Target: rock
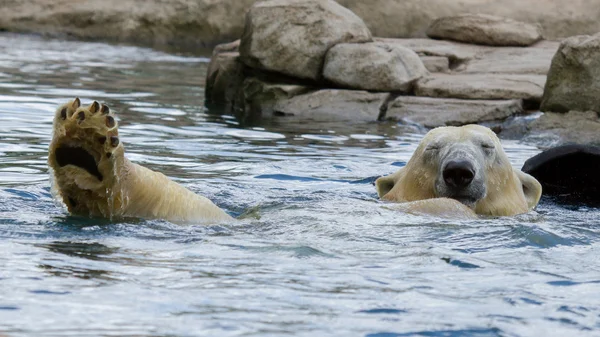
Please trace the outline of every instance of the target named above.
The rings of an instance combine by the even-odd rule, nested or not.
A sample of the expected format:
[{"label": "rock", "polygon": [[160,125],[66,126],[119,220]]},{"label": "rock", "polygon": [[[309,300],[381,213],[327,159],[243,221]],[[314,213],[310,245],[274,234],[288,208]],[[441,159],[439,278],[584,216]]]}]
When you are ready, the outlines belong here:
[{"label": "rock", "polygon": [[275,106],[280,103],[285,102],[291,98],[308,92],[315,89],[310,87],[296,84],[278,83],[272,83],[268,81],[254,77],[251,77],[244,80],[238,101],[245,116],[258,117],[271,117],[275,115]]},{"label": "rock", "polygon": [[243,83],[245,76],[244,72],[245,68],[244,64],[239,60],[239,53],[235,52],[225,52],[213,56],[209,65],[207,73],[205,89],[205,98],[207,103],[212,104],[224,104],[229,105],[234,103]]},{"label": "rock", "polygon": [[83,39],[100,39],[117,42],[126,42],[166,49],[170,48],[195,50],[204,47],[211,47],[218,43],[238,39],[243,29],[243,17],[247,10],[256,0],[226,0],[222,1],[204,0],[66,0],[57,1],[37,0],[2,0],[0,7],[0,30],[20,32],[31,32],[55,36],[68,36]]},{"label": "rock", "polygon": [[529,132],[531,124],[544,113],[538,112],[533,112],[535,113],[520,115],[516,115],[508,118],[500,123],[496,123],[492,125],[487,125],[491,128],[496,132],[501,139],[505,139],[522,140],[525,135]]},{"label": "rock", "polygon": [[424,65],[427,70],[431,72],[438,73],[445,73],[450,71],[450,65],[448,57],[438,56],[421,56],[420,58]]},{"label": "rock", "polygon": [[600,145],[600,121],[598,113],[593,111],[583,112],[571,111],[567,113],[545,113],[539,118],[531,123],[529,126],[530,131],[525,138],[526,141],[535,143],[542,147],[550,147],[573,143],[595,145]]},{"label": "rock", "polygon": [[467,124],[478,123],[489,121],[501,120],[513,115],[524,112],[521,100],[468,100],[405,96],[399,96],[390,103],[384,119],[401,120],[413,123],[417,123],[430,128],[441,126],[459,126]]},{"label": "rock", "polygon": [[451,68],[475,58],[479,55],[488,52],[494,48],[483,46],[478,46],[455,42],[429,39],[401,39],[379,38],[374,38],[378,42],[382,42],[391,45],[398,45],[410,49],[423,56],[439,56],[448,58],[450,63]]},{"label": "rock", "polygon": [[460,69],[462,73],[491,73],[514,74],[529,74],[546,75],[549,71],[552,58],[558,49],[559,43],[551,41],[542,41],[528,48],[514,47],[492,48],[491,50],[479,54],[467,63],[464,69]]},{"label": "rock", "polygon": [[252,68],[276,72],[299,78],[317,81],[321,79],[321,73],[326,53],[333,46],[340,43],[356,43],[372,41],[371,34],[362,20],[352,12],[331,0],[268,0],[255,4],[247,14],[245,27],[240,46],[241,61]]},{"label": "rock", "polygon": [[542,39],[540,26],[517,21],[510,19],[496,16],[480,14],[463,14],[463,15],[443,17],[436,19],[429,27],[426,32],[429,37],[439,39],[445,39],[475,44],[495,46],[528,46]]},{"label": "rock", "polygon": [[563,41],[552,61],[544,93],[541,110],[552,112],[566,112],[572,110],[585,111],[589,110],[600,112],[600,33],[593,36],[575,36]]},{"label": "rock", "polygon": [[425,31],[436,18],[470,13],[496,15],[526,22],[538,23],[542,26],[544,35],[547,39],[555,39],[584,34],[593,34],[600,31],[600,7],[597,0],[579,0],[575,1],[553,0],[538,0],[534,1],[512,0],[468,0],[460,1],[438,0],[339,0],[338,2],[347,7],[362,18],[375,36],[386,37],[425,37]]},{"label": "rock", "polygon": [[531,175],[539,181],[544,195],[552,196],[554,200],[560,203],[581,204],[587,204],[593,207],[600,207],[600,176],[597,171],[600,166],[600,147],[577,144],[571,144],[551,148],[527,160],[522,167],[522,171]]},{"label": "rock", "polygon": [[388,91],[407,92],[411,91],[415,81],[428,74],[427,70],[417,54],[411,50],[397,45],[389,45],[384,43],[377,42],[362,44],[339,44],[331,48],[326,56],[323,74],[326,79],[340,86],[355,89],[378,91]]},{"label": "rock", "polygon": [[439,74],[433,74],[431,76],[418,81],[416,85],[415,94],[419,96],[470,99],[484,99],[488,100],[507,99],[523,99],[532,104],[539,105],[543,92],[545,76],[537,75],[509,75],[487,74],[457,74],[453,75]]},{"label": "rock", "polygon": [[[244,14],[256,0],[64,0],[57,1],[38,0],[2,0],[0,7],[0,30],[36,33],[54,36],[69,36],[82,39],[105,40],[168,48],[175,46],[177,50],[202,47],[211,47],[217,44],[239,38],[244,30]],[[552,0],[525,1],[519,0],[475,0],[459,1],[437,0],[339,0],[340,4],[348,8],[362,18],[375,36],[388,37],[425,37],[425,31],[432,21],[440,17],[470,13],[498,15],[526,22],[536,22],[541,23],[545,38],[554,39],[600,32],[600,7],[597,0],[580,0],[576,1]]]},{"label": "rock", "polygon": [[213,56],[224,53],[233,52],[239,53],[239,49],[240,41],[238,38],[238,40],[228,43],[220,44],[216,46],[213,50],[212,54]]},{"label": "rock", "polygon": [[374,121],[378,120],[381,111],[385,105],[389,94],[383,93],[371,93],[364,91],[326,89],[314,92],[296,96],[288,100],[283,100],[274,105],[274,110],[277,115],[291,117],[305,121],[325,122],[332,121],[340,121],[357,122]]}]

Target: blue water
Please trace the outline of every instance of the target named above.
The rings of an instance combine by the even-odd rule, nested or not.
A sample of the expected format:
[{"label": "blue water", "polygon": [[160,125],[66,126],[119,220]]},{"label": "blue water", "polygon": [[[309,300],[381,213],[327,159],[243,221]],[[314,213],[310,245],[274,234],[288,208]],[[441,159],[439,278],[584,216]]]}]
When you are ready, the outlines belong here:
[{"label": "blue water", "polygon": [[[387,209],[375,196],[373,177],[393,172],[408,160],[422,134],[394,124],[299,123],[281,119],[240,124],[235,118],[203,108],[203,87],[208,58],[170,55],[148,49],[92,43],[47,40],[37,37],[0,34],[0,335],[11,336],[348,336],[383,337],[412,336],[600,336],[600,210],[542,202],[537,212],[516,217],[463,222],[407,215]],[[132,160],[162,172],[211,199],[232,214],[244,217],[239,222],[216,226],[181,226],[162,221],[129,220],[115,223],[71,216],[50,195],[46,159],[54,107],[77,95],[86,103],[95,98],[110,105],[121,119],[120,135]],[[517,167],[539,150],[527,144],[504,142],[508,155]]]}]

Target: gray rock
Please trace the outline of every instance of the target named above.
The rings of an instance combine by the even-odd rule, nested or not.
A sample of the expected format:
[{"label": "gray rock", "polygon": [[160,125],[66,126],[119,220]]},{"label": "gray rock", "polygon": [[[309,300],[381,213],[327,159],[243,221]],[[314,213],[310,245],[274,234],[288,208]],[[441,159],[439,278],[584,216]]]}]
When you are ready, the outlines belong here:
[{"label": "gray rock", "polygon": [[397,45],[390,45],[379,42],[360,44],[339,44],[331,48],[326,56],[323,74],[326,79],[340,86],[355,89],[378,91],[388,91],[407,92],[411,91],[415,81],[428,74],[427,70],[417,54],[411,50]]},{"label": "gray rock", "polygon": [[527,48],[517,47],[508,47],[494,48],[478,55],[467,63],[464,69],[459,69],[463,73],[492,73],[515,74],[531,74],[546,75],[549,70],[552,58],[558,49],[559,43],[551,41],[541,41],[532,46]]},{"label": "gray rock", "polygon": [[543,88],[546,77],[541,75],[513,75],[491,74],[457,74],[453,75],[441,74],[432,74],[431,76],[418,81],[416,85],[415,94],[419,96],[470,99],[485,99],[489,100],[508,99],[523,99],[532,104],[539,104],[543,93]]},{"label": "gray rock", "polygon": [[445,73],[449,72],[450,68],[450,63],[448,58],[443,56],[420,56],[420,58],[423,63],[425,67],[429,72],[438,73]]},{"label": "gray rock", "polygon": [[542,147],[550,147],[572,143],[595,145],[600,145],[600,119],[598,113],[593,111],[583,112],[571,111],[567,113],[544,113],[541,117],[534,121],[528,126],[530,131],[524,140],[535,143]]},{"label": "gray rock", "polygon": [[448,58],[451,63],[455,65],[474,59],[476,56],[489,51],[494,48],[483,46],[478,46],[455,42],[429,39],[404,39],[382,38],[375,38],[376,42],[381,42],[392,45],[399,45],[410,49],[423,56],[442,56]]},{"label": "gray rock", "polygon": [[390,102],[384,119],[399,120],[420,124],[430,128],[441,126],[455,126],[492,121],[501,120],[516,114],[524,112],[521,100],[468,100],[405,96],[404,96],[400,96]]},{"label": "gray rock", "polygon": [[552,112],[565,112],[573,110],[584,111],[591,110],[600,112],[600,33],[593,36],[575,36],[563,41],[552,61],[544,93],[541,110]]},{"label": "gray rock", "polygon": [[283,100],[274,105],[274,110],[277,115],[284,116],[305,121],[325,122],[334,121],[344,121],[355,122],[376,121],[379,117],[381,111],[385,104],[389,94],[383,93],[371,93],[363,91],[326,89],[314,92],[296,96],[288,100]]},{"label": "gray rock", "polygon": [[229,43],[225,43],[217,45],[213,50],[212,54],[213,56],[224,53],[233,52],[239,52],[240,39],[237,40]]},{"label": "gray rock", "polygon": [[31,32],[61,37],[68,36],[87,40],[91,39],[133,43],[168,49],[172,48],[197,50],[202,47],[211,47],[216,44],[237,39],[243,30],[243,18],[247,10],[256,0],[225,0],[221,1],[209,0],[62,0],[58,1],[38,0],[1,0],[0,5],[0,30],[23,32]]},{"label": "gray rock", "polygon": [[253,68],[276,72],[303,79],[320,80],[322,68],[327,51],[333,46],[340,43],[356,43],[372,41],[371,33],[362,20],[349,10],[343,7],[332,0],[267,0],[255,4],[249,11],[246,17],[246,23],[240,46],[241,59],[247,65]]},{"label": "gray rock", "polygon": [[350,9],[364,20],[375,36],[384,37],[424,37],[426,30],[433,20],[442,17],[459,15],[467,13],[497,15],[521,21],[542,24],[544,35],[547,39],[555,39],[584,34],[593,34],[600,31],[600,8],[598,0],[579,0],[575,1],[555,0],[537,0],[533,1],[515,0],[464,0],[460,1],[452,0],[341,0],[337,1]]},{"label": "gray rock", "polygon": [[245,77],[244,72],[245,67],[239,58],[239,53],[235,52],[226,52],[214,55],[213,56],[208,68],[205,87],[205,98],[207,103],[220,104],[230,104],[234,102],[243,83]]},{"label": "gray rock", "polygon": [[461,15],[445,17],[439,18],[432,23],[427,31],[427,35],[432,38],[445,39],[483,45],[500,46],[528,46],[542,39],[541,30],[540,26],[517,21],[510,19],[496,16],[480,14],[465,14]]},{"label": "gray rock", "polygon": [[274,116],[275,106],[281,103],[285,102],[293,97],[309,92],[314,89],[304,85],[280,83],[274,83],[254,77],[250,77],[245,79],[237,100],[240,105],[240,110],[243,110],[245,116],[260,117],[270,117]]}]

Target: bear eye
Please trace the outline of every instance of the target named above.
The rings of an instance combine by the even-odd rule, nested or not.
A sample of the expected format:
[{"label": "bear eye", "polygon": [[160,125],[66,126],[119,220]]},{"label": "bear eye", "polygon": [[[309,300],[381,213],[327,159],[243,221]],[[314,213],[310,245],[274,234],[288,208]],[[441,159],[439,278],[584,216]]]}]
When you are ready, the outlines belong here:
[{"label": "bear eye", "polygon": [[440,149],[440,146],[438,145],[430,145],[426,147],[425,151],[436,151]]},{"label": "bear eye", "polygon": [[491,149],[495,148],[495,146],[493,143],[485,142],[484,142],[480,145],[485,149]]}]

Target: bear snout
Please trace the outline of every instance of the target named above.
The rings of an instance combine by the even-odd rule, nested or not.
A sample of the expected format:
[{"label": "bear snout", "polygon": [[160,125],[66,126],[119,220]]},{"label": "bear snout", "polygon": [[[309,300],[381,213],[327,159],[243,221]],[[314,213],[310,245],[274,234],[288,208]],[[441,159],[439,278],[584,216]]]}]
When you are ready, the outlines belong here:
[{"label": "bear snout", "polygon": [[443,177],[444,181],[449,187],[456,188],[464,188],[468,186],[473,180],[475,176],[475,169],[473,165],[470,161],[464,160],[452,160],[447,163],[443,170]]}]

